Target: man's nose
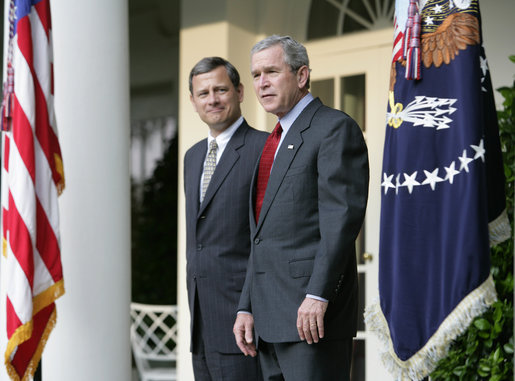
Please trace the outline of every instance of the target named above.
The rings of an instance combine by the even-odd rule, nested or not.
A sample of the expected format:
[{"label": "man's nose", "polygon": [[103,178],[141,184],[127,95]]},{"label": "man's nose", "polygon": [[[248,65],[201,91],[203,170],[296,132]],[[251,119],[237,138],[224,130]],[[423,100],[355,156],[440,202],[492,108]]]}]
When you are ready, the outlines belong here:
[{"label": "man's nose", "polygon": [[269,82],[268,80],[268,76],[264,73],[260,75],[259,80],[259,87],[262,88],[268,86]]},{"label": "man's nose", "polygon": [[216,92],[212,91],[211,91],[208,96],[208,101],[210,104],[214,104],[218,103],[218,97]]}]

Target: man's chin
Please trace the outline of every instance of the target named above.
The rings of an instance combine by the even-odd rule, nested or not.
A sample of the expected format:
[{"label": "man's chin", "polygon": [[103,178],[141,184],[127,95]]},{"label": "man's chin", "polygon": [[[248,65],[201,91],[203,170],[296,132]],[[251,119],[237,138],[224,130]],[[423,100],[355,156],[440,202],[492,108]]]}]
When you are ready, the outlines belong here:
[{"label": "man's chin", "polygon": [[209,118],[206,122],[208,125],[213,127],[219,126],[224,124],[224,120],[223,122],[222,118],[218,118],[214,117],[216,118]]},{"label": "man's chin", "polygon": [[218,133],[220,133],[226,130],[229,126],[227,123],[223,123],[219,124],[212,124],[210,125],[210,129],[215,131]]},{"label": "man's chin", "polygon": [[264,110],[269,113],[274,113],[275,108],[276,109],[275,105],[270,102],[262,101],[261,104]]}]

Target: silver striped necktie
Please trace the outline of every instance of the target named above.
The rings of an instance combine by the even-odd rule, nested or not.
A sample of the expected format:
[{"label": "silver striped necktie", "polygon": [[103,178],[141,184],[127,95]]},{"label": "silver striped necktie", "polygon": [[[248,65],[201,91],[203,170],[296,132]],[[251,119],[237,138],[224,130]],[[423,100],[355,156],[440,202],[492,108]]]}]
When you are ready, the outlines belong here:
[{"label": "silver striped necktie", "polygon": [[205,194],[211,179],[216,167],[216,161],[218,146],[216,140],[212,140],[209,147],[209,151],[206,157],[204,168],[204,174],[201,191],[201,202],[204,200]]}]

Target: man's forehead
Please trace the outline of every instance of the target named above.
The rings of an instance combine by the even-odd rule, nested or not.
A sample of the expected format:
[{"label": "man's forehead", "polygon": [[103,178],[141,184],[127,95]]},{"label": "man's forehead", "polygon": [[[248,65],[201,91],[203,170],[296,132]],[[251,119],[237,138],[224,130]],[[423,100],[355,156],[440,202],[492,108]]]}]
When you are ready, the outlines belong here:
[{"label": "man's forehead", "polygon": [[227,72],[223,66],[219,66],[217,67],[212,69],[212,70],[202,73],[197,74],[193,76],[193,79],[198,78],[198,79],[211,78],[215,78],[215,77],[223,79],[229,79],[229,77]]},{"label": "man's forehead", "polygon": [[251,70],[257,69],[264,70],[276,68],[286,65],[282,48],[278,51],[271,51],[275,47],[267,48],[255,53],[252,57],[251,62]]},{"label": "man's forehead", "polygon": [[284,52],[281,45],[274,45],[269,47],[268,47],[253,53],[252,55],[252,59],[257,58],[255,57],[260,58],[265,56],[269,57],[273,56],[274,57],[283,57]]},{"label": "man's forehead", "polygon": [[195,75],[192,79],[192,84],[196,87],[224,86],[232,85],[232,83],[229,77],[225,71],[221,72],[217,72],[218,67],[208,72]]}]

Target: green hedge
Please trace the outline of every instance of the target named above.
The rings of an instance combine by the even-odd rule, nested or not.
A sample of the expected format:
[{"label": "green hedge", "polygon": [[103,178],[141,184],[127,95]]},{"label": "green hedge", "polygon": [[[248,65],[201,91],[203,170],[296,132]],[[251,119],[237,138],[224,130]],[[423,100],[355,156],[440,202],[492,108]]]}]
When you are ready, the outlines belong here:
[{"label": "green hedge", "polygon": [[178,173],[177,168],[178,141],[177,137],[172,139],[162,158],[158,163],[151,177],[144,183],[142,198],[136,197],[133,185],[132,202],[132,301],[151,304],[176,304],[177,284],[177,182]]}]

